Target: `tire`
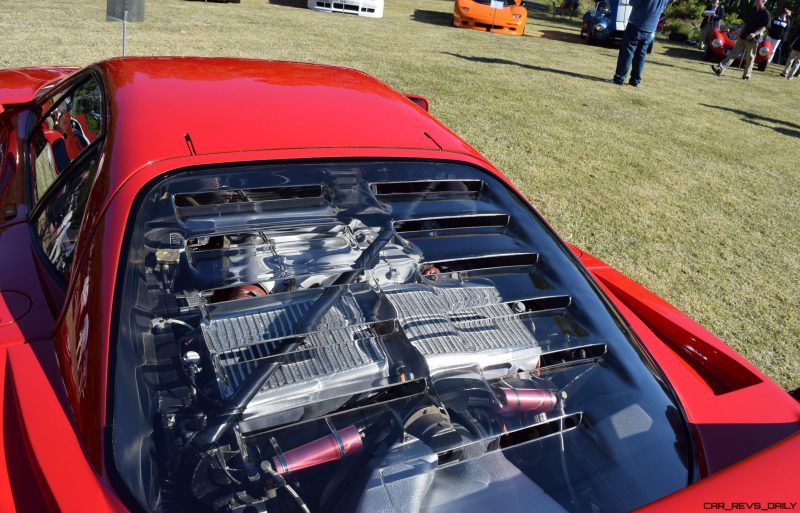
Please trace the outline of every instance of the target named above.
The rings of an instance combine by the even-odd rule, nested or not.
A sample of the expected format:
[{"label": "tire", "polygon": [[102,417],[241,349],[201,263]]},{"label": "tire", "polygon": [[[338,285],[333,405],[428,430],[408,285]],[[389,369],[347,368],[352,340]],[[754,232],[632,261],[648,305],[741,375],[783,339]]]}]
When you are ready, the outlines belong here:
[{"label": "tire", "polygon": [[703,56],[703,60],[707,62],[711,62],[715,59],[714,58],[709,46],[706,46]]},{"label": "tire", "polygon": [[767,66],[767,61],[760,62],[757,66],[758,71],[764,72],[766,70]]}]

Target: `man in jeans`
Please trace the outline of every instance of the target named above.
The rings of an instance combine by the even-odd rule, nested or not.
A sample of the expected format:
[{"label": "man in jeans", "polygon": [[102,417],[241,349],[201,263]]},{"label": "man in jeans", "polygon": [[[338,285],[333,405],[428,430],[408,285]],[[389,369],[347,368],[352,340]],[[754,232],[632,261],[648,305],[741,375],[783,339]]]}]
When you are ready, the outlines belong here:
[{"label": "man in jeans", "polygon": [[717,76],[721,76],[724,72],[741,53],[745,53],[746,61],[745,71],[741,79],[749,80],[753,68],[755,56],[758,44],[758,36],[761,35],[770,23],[770,16],[767,10],[764,8],[765,0],[756,0],[753,8],[747,17],[745,24],[740,31],[739,35],[734,47],[729,54],[729,56],[718,65],[712,65],[712,69]]},{"label": "man in jeans", "polygon": [[616,85],[623,85],[630,68],[631,72],[629,84],[635,87],[641,82],[647,49],[653,41],[659,19],[669,0],[631,0],[632,11],[627,25],[625,29],[617,62],[616,71],[612,81]]}]

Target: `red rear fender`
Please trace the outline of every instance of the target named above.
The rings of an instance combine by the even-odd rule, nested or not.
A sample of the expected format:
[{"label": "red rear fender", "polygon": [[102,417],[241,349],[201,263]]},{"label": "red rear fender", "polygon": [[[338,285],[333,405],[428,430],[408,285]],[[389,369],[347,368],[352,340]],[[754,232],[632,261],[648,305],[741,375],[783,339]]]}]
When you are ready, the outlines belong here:
[{"label": "red rear fender", "polygon": [[695,437],[702,475],[714,473],[800,431],[800,405],[787,393],[718,338],[680,311],[653,293],[594,257],[573,248],[581,261],[614,303],[666,375],[681,402]]},{"label": "red rear fender", "polygon": [[0,468],[0,510],[9,513],[17,512],[21,513],[45,511],[74,512],[120,513],[126,511],[109,488],[93,471],[88,462],[70,418],[51,342],[37,342],[12,347],[2,353],[0,377],[3,382],[2,411],[3,419],[1,437],[5,449],[0,457],[5,460]]}]

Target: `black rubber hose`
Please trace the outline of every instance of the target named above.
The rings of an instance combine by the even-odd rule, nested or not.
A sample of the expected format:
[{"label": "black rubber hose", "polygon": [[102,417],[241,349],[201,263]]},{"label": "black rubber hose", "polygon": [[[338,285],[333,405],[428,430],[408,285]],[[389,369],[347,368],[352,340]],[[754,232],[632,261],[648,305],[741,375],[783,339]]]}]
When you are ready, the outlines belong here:
[{"label": "black rubber hose", "polygon": [[[295,333],[304,334],[285,342],[273,356],[286,355],[298,349],[304,342],[306,336],[324,316],[338,301],[347,289],[347,285],[352,283],[366,270],[371,269],[383,248],[394,236],[393,227],[384,227],[373,242],[365,249],[354,263],[352,270],[342,273],[331,286],[326,288],[309,309],[294,329]],[[251,401],[281,365],[281,361],[272,361],[256,368],[245,380],[231,399],[210,415],[206,427],[192,438],[192,444],[203,451],[218,442],[221,438],[239,418]]]}]

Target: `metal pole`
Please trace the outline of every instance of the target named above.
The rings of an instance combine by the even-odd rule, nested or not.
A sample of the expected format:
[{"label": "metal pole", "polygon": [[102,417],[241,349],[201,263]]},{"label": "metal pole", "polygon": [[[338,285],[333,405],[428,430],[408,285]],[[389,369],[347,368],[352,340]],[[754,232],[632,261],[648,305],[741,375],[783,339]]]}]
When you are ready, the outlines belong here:
[{"label": "metal pole", "polygon": [[122,50],[122,54],[123,58],[126,55],[127,45],[126,41],[127,37],[127,26],[128,12],[126,9],[123,14],[123,33]]}]

